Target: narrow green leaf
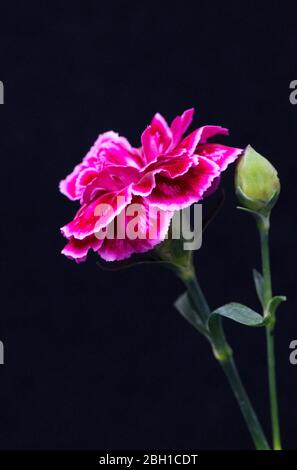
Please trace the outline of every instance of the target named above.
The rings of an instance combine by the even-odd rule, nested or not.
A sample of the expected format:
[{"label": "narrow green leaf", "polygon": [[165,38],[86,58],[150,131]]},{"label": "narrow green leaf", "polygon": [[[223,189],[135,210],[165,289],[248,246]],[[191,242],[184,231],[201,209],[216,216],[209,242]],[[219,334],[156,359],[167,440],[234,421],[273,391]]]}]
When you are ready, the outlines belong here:
[{"label": "narrow green leaf", "polygon": [[208,322],[209,324],[209,328],[212,329],[212,322],[216,322],[218,317],[223,317],[228,318],[236,322],[247,326],[256,327],[261,327],[265,325],[268,319],[264,319],[262,316],[246,306],[238,303],[229,303],[217,309],[211,314]]},{"label": "narrow green leaf", "polygon": [[215,356],[220,360],[224,361],[229,358],[232,353],[225,340],[222,325],[222,319],[227,318],[246,326],[255,327],[263,327],[271,318],[264,319],[261,315],[244,305],[235,302],[224,305],[212,312],[208,319],[208,328],[210,332],[210,336]]},{"label": "narrow green leaf", "polygon": [[275,296],[271,298],[266,307],[266,314],[267,316],[271,316],[274,320],[275,316],[275,313],[278,306],[283,302],[287,300],[285,296]]},{"label": "narrow green leaf", "polygon": [[260,273],[255,269],[253,269],[253,277],[256,290],[258,298],[262,305],[264,305],[264,293],[263,295],[264,289],[263,291],[264,285],[264,280],[262,274]]},{"label": "narrow green leaf", "polygon": [[197,330],[201,333],[208,337],[209,335],[207,330],[196,312],[193,307],[189,296],[187,292],[185,292],[175,301],[174,306],[183,317]]}]

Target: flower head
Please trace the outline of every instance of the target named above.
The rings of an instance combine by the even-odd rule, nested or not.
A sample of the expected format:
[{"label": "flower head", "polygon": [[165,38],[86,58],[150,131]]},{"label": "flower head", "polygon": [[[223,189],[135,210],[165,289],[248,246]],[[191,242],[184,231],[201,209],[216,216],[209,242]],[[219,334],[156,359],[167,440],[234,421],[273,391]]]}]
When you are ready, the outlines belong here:
[{"label": "flower head", "polygon": [[[241,154],[240,149],[207,142],[210,137],[219,134],[228,134],[228,130],[219,126],[204,126],[183,137],[192,121],[194,109],[190,109],[174,119],[170,126],[160,114],[156,114],[149,125],[141,135],[141,148],[133,148],[126,139],[111,131],[100,135],[93,146],[81,162],[60,184],[60,191],[72,200],[79,200],[81,206],[73,220],[61,229],[62,233],[69,241],[62,253],[78,262],[85,261],[89,249],[93,249],[106,261],[122,260],[134,253],[146,252],[165,239],[174,211],[182,209],[202,199],[217,181],[222,171]],[[137,237],[127,235],[127,228],[134,233],[137,232]],[[134,212],[138,212],[136,225],[134,219]],[[113,237],[116,228],[117,235]]]}]

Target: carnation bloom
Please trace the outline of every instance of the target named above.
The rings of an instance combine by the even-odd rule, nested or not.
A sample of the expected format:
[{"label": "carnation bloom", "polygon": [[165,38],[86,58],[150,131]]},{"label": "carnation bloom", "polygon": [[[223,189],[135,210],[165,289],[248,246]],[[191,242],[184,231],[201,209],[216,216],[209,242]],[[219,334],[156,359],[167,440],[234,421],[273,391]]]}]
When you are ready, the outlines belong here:
[{"label": "carnation bloom", "polygon": [[[190,109],[174,119],[170,126],[160,114],[156,114],[141,136],[141,148],[133,148],[126,139],[111,131],[100,135],[93,146],[81,162],[60,184],[60,191],[70,199],[80,201],[81,206],[73,220],[61,229],[63,235],[69,240],[62,253],[78,262],[84,261],[91,248],[107,261],[122,260],[134,253],[142,253],[151,249],[165,239],[174,212],[202,199],[216,183],[221,172],[240,155],[241,150],[214,143],[207,143],[207,140],[217,134],[228,134],[228,130],[222,127],[209,125],[198,128],[187,136],[183,137],[192,120],[194,110]],[[134,204],[140,205],[143,209],[138,218],[137,237],[132,239],[128,236],[111,238],[106,235],[111,225],[124,225],[124,229],[131,221],[132,213],[128,214],[129,207]],[[150,235],[152,226],[154,235]]]}]

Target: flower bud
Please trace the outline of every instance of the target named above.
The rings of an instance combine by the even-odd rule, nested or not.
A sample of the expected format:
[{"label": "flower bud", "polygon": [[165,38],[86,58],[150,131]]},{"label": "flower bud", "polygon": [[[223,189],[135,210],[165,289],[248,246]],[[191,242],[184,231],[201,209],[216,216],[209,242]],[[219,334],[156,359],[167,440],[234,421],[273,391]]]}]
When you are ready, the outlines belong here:
[{"label": "flower bud", "polygon": [[237,196],[242,206],[253,211],[264,214],[268,214],[276,202],[280,191],[280,183],[276,170],[270,162],[258,153],[249,145],[245,150],[237,165],[235,176],[235,186]]}]

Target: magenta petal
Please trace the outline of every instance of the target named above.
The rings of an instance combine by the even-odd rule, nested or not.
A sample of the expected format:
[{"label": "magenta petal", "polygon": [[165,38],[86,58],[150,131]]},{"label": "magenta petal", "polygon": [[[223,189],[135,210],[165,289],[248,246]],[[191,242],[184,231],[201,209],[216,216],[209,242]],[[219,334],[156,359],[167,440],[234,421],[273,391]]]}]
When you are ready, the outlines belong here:
[{"label": "magenta petal", "polygon": [[242,149],[229,147],[223,145],[210,143],[206,144],[198,145],[196,152],[200,155],[204,156],[216,163],[220,167],[220,171],[224,171],[230,163],[234,162],[239,156],[242,152]]},{"label": "magenta petal", "polygon": [[152,120],[151,124],[146,128],[141,137],[142,147],[143,153],[145,158],[146,164],[156,160],[158,156],[163,154],[167,152],[172,143],[172,132],[164,118],[158,113],[157,113]]},{"label": "magenta petal", "polygon": [[156,113],[151,123],[151,129],[152,133],[157,134],[158,134],[158,147],[159,153],[165,153],[170,146],[172,142],[172,132],[166,121],[162,115],[158,113]]},{"label": "magenta petal", "polygon": [[120,136],[116,133],[112,131],[99,135],[99,136],[85,158],[86,160],[90,161],[90,159],[96,159],[100,170],[106,166],[115,165],[124,165],[138,168],[143,165],[141,158],[140,151],[132,147],[126,138]]},{"label": "magenta petal", "polygon": [[[85,238],[98,232],[109,224],[121,211],[125,206],[131,202],[132,196],[130,187],[123,189],[123,191],[111,193],[106,193],[93,200],[91,203],[83,205],[71,222],[61,228],[61,232],[66,238],[70,239],[73,237],[80,240],[85,239]],[[97,211],[100,207],[105,210],[99,212]]]},{"label": "magenta petal", "polygon": [[151,126],[148,126],[142,134],[141,138],[143,154],[144,154],[147,163],[149,163],[155,160],[158,155],[158,143],[157,139],[155,135],[153,135]]},{"label": "magenta petal", "polygon": [[161,173],[172,178],[175,178],[186,173],[192,165],[198,161],[197,157],[190,158],[184,150],[183,152],[184,154],[180,156],[176,156],[170,155],[171,156],[160,157],[158,161],[153,163],[148,167],[147,166],[146,171],[156,173],[154,174]]},{"label": "magenta petal", "polygon": [[72,173],[68,175],[65,179],[60,182],[59,185],[60,192],[70,199],[71,200],[75,200],[80,199],[81,195],[81,191],[79,191],[76,185],[77,180],[80,174],[85,168],[83,164],[78,164],[74,169]]},{"label": "magenta petal", "polygon": [[178,116],[172,121],[171,125],[171,129],[173,136],[173,142],[172,146],[174,147],[178,144],[181,139],[182,135],[183,135],[190,125],[192,121],[194,112],[194,108],[192,108],[187,110],[180,116]]},{"label": "magenta petal", "polygon": [[198,129],[197,130],[199,134],[199,138],[198,142],[202,144],[204,143],[210,138],[216,135],[228,135],[229,133],[228,129],[220,126],[210,125],[207,125],[203,126]]},{"label": "magenta petal", "polygon": [[87,203],[91,201],[99,191],[112,192],[121,190],[133,183],[138,181],[140,177],[139,172],[136,168],[124,166],[111,166],[104,168],[99,174],[97,171],[97,176],[88,184],[83,194],[82,202]]},{"label": "magenta petal", "polygon": [[186,137],[179,143],[177,148],[182,148],[186,149],[191,156],[195,151],[198,144],[217,134],[227,134],[228,130],[219,126],[204,126],[194,131]]},{"label": "magenta petal", "polygon": [[[133,253],[144,253],[154,248],[158,244],[165,239],[174,212],[166,211],[160,211],[155,208],[150,208],[146,201],[141,198],[137,198],[133,199],[133,203],[137,202],[144,207],[144,211],[140,218],[140,236],[133,240],[127,236],[123,239],[111,239],[105,238],[103,243],[98,252],[105,261],[118,261],[129,258]],[[126,230],[127,224],[131,217],[126,217]]]},{"label": "magenta petal", "polygon": [[132,190],[133,194],[143,196],[148,196],[156,186],[155,176],[158,174],[163,174],[163,175],[171,178],[175,178],[186,173],[192,165],[194,165],[198,161],[196,156],[189,158],[183,151],[184,155],[175,157],[174,155],[164,157],[160,157],[157,161],[152,163],[145,168],[146,173],[137,183],[132,184]]},{"label": "magenta petal", "polygon": [[211,186],[212,181],[221,173],[217,164],[206,158],[200,157],[197,165],[190,168],[186,174],[173,179],[171,179],[162,175],[156,175],[156,187],[148,197],[146,198],[149,203],[154,205],[163,210],[179,210],[188,206],[195,202],[199,201],[203,196],[206,190]]},{"label": "magenta petal", "polygon": [[75,184],[77,193],[83,195],[86,187],[98,176],[98,171],[94,168],[90,167],[84,169],[78,174],[77,179]]},{"label": "magenta petal", "polygon": [[135,195],[143,196],[148,196],[152,191],[156,184],[155,181],[154,172],[152,172],[144,175],[138,182],[133,184],[132,187],[132,193]]},{"label": "magenta petal", "polygon": [[205,192],[203,196],[203,198],[207,197],[211,195],[216,192],[220,184],[221,180],[221,176],[218,176],[213,180],[211,185]]},{"label": "magenta petal", "polygon": [[197,146],[201,136],[200,130],[198,129],[197,129],[190,134],[180,142],[177,148],[182,148],[186,149],[189,155],[192,155],[194,152]]},{"label": "magenta petal", "polygon": [[60,182],[59,188],[62,193],[72,200],[76,200],[81,198],[86,187],[97,175],[104,168],[112,166],[132,167],[135,169],[144,167],[140,150],[133,148],[125,138],[119,136],[116,132],[111,131],[100,135],[83,160],[65,179]]},{"label": "magenta petal", "polygon": [[61,253],[70,259],[74,260],[78,263],[82,262],[86,260],[89,249],[93,249],[93,251],[98,251],[102,244],[104,240],[98,239],[94,236],[90,236],[83,240],[79,240],[72,238],[64,248]]}]

